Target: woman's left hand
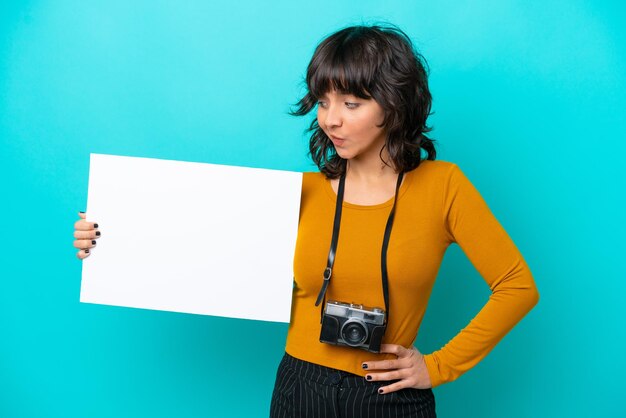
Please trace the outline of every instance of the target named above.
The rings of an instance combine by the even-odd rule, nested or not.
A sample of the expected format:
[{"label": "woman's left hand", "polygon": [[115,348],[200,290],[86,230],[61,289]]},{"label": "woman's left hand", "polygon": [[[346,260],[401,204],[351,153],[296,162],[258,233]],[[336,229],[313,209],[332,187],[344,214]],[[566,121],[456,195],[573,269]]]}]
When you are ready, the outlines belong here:
[{"label": "woman's left hand", "polygon": [[395,354],[398,358],[395,360],[372,361],[363,363],[363,368],[367,370],[389,370],[391,371],[376,373],[368,373],[365,378],[369,381],[378,381],[401,380],[390,385],[379,388],[378,393],[385,394],[406,388],[413,388],[422,389],[431,388],[432,384],[430,378],[423,355],[413,346],[409,349],[399,345],[393,344],[382,344],[380,353],[388,353]]}]

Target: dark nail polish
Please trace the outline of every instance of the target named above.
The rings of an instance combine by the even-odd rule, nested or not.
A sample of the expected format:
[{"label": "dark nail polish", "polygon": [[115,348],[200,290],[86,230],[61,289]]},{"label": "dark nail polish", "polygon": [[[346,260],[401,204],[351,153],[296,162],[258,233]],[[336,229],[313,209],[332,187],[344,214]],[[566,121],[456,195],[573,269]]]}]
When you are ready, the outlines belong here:
[{"label": "dark nail polish", "polygon": [[100,231],[96,231],[95,235],[98,236],[102,235],[101,234],[101,232]]},{"label": "dark nail polish", "polygon": [[85,249],[85,251],[84,249],[85,253],[89,253],[89,249]]},{"label": "dark nail polish", "polygon": [[96,242],[97,241],[93,240],[91,241],[94,246],[96,243]]},{"label": "dark nail polish", "polygon": [[383,390],[382,389],[378,389],[378,393],[381,394],[383,394]]},{"label": "dark nail polish", "polygon": [[367,375],[366,377],[366,381],[367,379],[368,381],[372,379],[372,376],[371,375]]},{"label": "dark nail polish", "polygon": [[368,367],[367,364],[362,364],[362,368],[365,369],[369,368]]},{"label": "dark nail polish", "polygon": [[84,211],[80,211],[79,213],[84,214],[85,212]]},{"label": "dark nail polish", "polygon": [[94,228],[98,228],[98,224],[96,222],[94,225]]}]

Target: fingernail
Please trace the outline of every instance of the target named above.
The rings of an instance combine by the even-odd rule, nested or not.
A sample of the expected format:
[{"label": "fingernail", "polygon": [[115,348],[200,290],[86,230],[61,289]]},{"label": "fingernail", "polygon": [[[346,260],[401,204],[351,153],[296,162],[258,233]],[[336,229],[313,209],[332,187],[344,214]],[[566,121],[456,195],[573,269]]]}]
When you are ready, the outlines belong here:
[{"label": "fingernail", "polygon": [[94,225],[94,228],[98,228],[98,224],[96,222]]},{"label": "fingernail", "polygon": [[84,249],[85,253],[89,253],[90,252],[89,249],[85,249],[85,251]]},{"label": "fingernail", "polygon": [[96,243],[96,242],[97,241],[93,240],[91,241],[94,246]]},{"label": "fingernail", "polygon": [[383,394],[383,389],[381,388],[382,389],[378,389],[378,393],[381,394]]},{"label": "fingernail", "polygon": [[363,369],[367,369],[368,367],[368,365],[364,363],[363,362],[362,367]]},{"label": "fingernail", "polygon": [[371,375],[367,375],[366,377],[366,381],[367,379],[368,381],[372,379],[372,376]]},{"label": "fingernail", "polygon": [[102,235],[101,234],[101,232],[100,231],[96,231],[95,235],[98,236]]},{"label": "fingernail", "polygon": [[84,211],[80,211],[79,213],[84,214],[85,212]]}]

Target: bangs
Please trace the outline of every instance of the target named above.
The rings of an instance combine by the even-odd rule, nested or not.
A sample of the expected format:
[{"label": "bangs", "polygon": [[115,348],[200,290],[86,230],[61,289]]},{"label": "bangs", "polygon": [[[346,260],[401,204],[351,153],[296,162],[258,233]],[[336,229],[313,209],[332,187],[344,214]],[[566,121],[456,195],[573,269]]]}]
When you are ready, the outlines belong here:
[{"label": "bangs", "polygon": [[323,46],[316,55],[316,59],[312,63],[307,79],[308,89],[311,95],[318,99],[331,90],[335,90],[342,94],[350,94],[363,99],[371,99],[371,88],[373,84],[373,76],[376,72],[376,57],[372,54],[365,53],[362,42],[358,42],[355,38],[349,39],[336,39],[332,42]]}]

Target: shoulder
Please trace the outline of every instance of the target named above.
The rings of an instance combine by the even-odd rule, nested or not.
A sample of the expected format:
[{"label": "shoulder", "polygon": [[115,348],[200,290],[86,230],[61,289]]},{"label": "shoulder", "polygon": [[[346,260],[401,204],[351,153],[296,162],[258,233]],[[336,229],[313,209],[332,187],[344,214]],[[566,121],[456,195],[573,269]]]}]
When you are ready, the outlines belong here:
[{"label": "shoulder", "polygon": [[422,160],[418,167],[433,173],[445,173],[450,171],[457,164],[449,161],[439,160]]},{"label": "shoulder", "polygon": [[304,172],[302,173],[303,177],[303,187],[305,186],[312,185],[324,182],[326,179],[325,175],[323,173],[315,171],[310,171],[312,172]]},{"label": "shoulder", "polygon": [[326,179],[323,173],[316,171],[311,171],[309,172],[303,172],[303,178],[307,180],[308,181],[313,181]]},{"label": "shoulder", "polygon": [[313,190],[322,188],[327,180],[324,174],[320,172],[316,171],[312,171],[308,172],[302,172],[302,189],[303,193],[309,193]]},{"label": "shoulder", "polygon": [[453,162],[441,160],[422,160],[418,167],[409,172],[413,177],[418,177],[421,181],[434,182],[447,182],[459,168],[457,164]]}]

